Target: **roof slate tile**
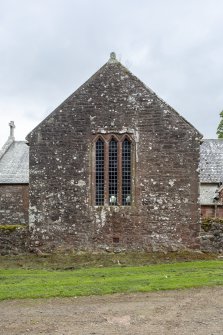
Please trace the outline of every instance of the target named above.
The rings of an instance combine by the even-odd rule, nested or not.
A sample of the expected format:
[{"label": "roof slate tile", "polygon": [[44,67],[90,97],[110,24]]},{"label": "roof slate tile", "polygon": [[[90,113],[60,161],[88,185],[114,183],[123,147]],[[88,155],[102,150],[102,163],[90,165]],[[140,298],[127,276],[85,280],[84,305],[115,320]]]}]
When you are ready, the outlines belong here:
[{"label": "roof slate tile", "polygon": [[29,183],[29,148],[25,141],[14,141],[5,152],[0,159],[0,184],[18,184]]}]

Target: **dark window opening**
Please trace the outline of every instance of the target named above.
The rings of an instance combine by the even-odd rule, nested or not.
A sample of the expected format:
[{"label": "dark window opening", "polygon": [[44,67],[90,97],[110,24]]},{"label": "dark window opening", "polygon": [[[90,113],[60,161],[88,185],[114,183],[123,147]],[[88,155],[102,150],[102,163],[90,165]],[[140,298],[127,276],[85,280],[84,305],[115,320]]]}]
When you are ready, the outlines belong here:
[{"label": "dark window opening", "polygon": [[104,205],[104,143],[100,138],[96,143],[96,200],[95,198],[96,205]]},{"label": "dark window opening", "polygon": [[102,206],[106,205],[113,206],[131,206],[133,202],[132,199],[132,182],[134,183],[132,176],[132,158],[132,154],[134,147],[132,147],[132,142],[128,135],[122,135],[102,134],[94,143],[94,149],[95,151],[93,167],[93,182],[92,184],[93,188],[92,203],[97,206]]},{"label": "dark window opening", "polygon": [[131,205],[131,144],[126,138],[122,144],[122,205]]},{"label": "dark window opening", "polygon": [[117,143],[118,142],[113,139],[109,142],[109,204],[112,205],[117,205],[118,184],[118,158]]},{"label": "dark window opening", "polygon": [[117,237],[113,237],[113,243],[119,243],[119,238]]}]

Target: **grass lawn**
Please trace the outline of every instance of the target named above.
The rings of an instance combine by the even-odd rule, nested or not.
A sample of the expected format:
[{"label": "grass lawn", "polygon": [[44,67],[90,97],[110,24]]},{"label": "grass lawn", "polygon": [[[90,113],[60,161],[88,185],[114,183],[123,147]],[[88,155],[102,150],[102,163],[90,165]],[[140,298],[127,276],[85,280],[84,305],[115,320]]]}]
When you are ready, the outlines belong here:
[{"label": "grass lawn", "polygon": [[168,264],[157,264],[142,266],[117,266],[101,268],[95,267],[72,270],[61,270],[23,269],[25,268],[3,269],[0,270],[0,300],[8,299],[29,298],[68,297],[75,296],[98,295],[126,292],[126,293],[135,292],[145,292],[161,290],[178,289],[205,286],[210,286],[223,285],[223,261],[217,260],[210,260],[206,261],[202,261],[184,262]]}]

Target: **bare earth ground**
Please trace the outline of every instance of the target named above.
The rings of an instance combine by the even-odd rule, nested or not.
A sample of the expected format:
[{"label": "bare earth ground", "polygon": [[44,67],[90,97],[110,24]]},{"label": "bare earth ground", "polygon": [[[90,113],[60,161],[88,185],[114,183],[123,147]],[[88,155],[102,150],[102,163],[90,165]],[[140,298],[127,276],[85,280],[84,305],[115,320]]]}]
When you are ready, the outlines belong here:
[{"label": "bare earth ground", "polygon": [[29,300],[13,300],[0,302],[0,335],[38,335],[40,334],[49,335],[59,334],[62,335],[105,335],[120,334],[136,335],[140,334],[145,335],[161,334],[170,335],[176,334],[179,335],[223,335],[223,287],[216,287],[214,288],[207,288],[171,291],[163,291],[151,293],[128,294],[121,294],[109,295],[101,297],[96,296],[73,298],[60,298]]}]

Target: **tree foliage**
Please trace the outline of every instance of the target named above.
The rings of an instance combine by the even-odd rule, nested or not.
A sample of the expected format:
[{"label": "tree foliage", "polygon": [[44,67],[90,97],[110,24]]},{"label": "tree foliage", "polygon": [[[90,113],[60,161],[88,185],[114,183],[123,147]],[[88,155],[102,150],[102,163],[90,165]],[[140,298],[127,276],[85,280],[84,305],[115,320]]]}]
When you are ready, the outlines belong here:
[{"label": "tree foliage", "polygon": [[217,132],[216,132],[218,136],[218,138],[223,138],[223,109],[220,114],[220,120],[217,130]]}]

